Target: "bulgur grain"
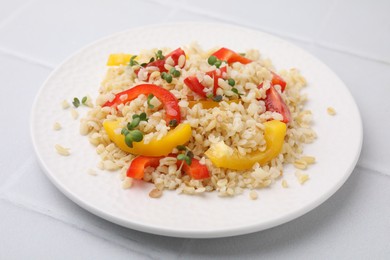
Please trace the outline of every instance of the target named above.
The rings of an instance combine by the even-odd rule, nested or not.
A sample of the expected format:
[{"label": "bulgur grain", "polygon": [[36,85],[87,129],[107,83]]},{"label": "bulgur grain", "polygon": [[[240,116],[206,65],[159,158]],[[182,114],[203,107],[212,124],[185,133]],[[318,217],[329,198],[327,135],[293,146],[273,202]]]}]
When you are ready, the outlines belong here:
[{"label": "bulgur grain", "polygon": [[62,109],[68,109],[70,106],[71,105],[67,102],[69,101],[63,100],[61,104]]},{"label": "bulgur grain", "polygon": [[55,122],[53,125],[53,130],[57,131],[61,129],[62,127],[60,123],[59,122]]},{"label": "bulgur grain", "polygon": [[336,110],[332,107],[328,107],[327,109],[327,113],[332,116],[336,115]]},{"label": "bulgur grain", "polygon": [[78,118],[79,114],[76,109],[72,108],[70,111],[72,118],[75,120]]},{"label": "bulgur grain", "polygon": [[150,191],[149,196],[149,197],[154,198],[160,198],[162,195],[162,191],[158,189],[154,189]]},{"label": "bulgur grain", "polygon": [[57,145],[56,143],[55,148],[58,154],[62,155],[63,156],[69,156],[70,154],[69,150],[70,150],[69,148],[65,148],[62,146],[58,144]]},{"label": "bulgur grain", "polygon": [[128,177],[124,177],[126,178],[122,181],[122,187],[123,189],[127,189],[131,188],[131,187],[133,183],[133,179]]},{"label": "bulgur grain", "polygon": [[255,190],[251,190],[249,194],[249,195],[252,200],[256,200],[258,198],[258,194]]},{"label": "bulgur grain", "polygon": [[309,176],[308,175],[303,173],[300,171],[296,171],[296,173],[295,174],[298,180],[298,181],[301,185],[305,183],[305,182],[309,180]]}]

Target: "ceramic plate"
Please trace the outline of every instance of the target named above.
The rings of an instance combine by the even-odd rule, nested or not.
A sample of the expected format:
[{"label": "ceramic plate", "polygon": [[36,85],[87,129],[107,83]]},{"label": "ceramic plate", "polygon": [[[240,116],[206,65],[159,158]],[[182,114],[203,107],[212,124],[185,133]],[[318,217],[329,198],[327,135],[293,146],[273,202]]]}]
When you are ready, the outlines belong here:
[{"label": "ceramic plate", "polygon": [[[43,169],[49,178],[65,195],[85,209],[107,220],[132,229],[169,236],[205,238],[237,235],[260,231],[289,221],[306,213],[322,203],[338,190],[352,172],[359,156],[362,143],[362,124],[358,109],[348,89],[332,70],[310,54],[286,41],[262,32],[221,24],[188,23],[182,24],[163,25],[133,29],[110,36],[91,44],[69,58],[56,69],[42,86],[37,96],[32,110],[31,125],[32,138],[36,153]],[[292,166],[285,166],[284,177],[289,184],[289,188],[283,189],[279,180],[270,187],[259,191],[259,199],[253,200],[249,199],[248,192],[232,198],[220,198],[215,192],[197,196],[179,195],[175,192],[167,192],[159,199],[151,199],[148,194],[152,187],[150,184],[139,184],[130,189],[122,190],[119,173],[97,171],[97,176],[92,176],[87,173],[90,168],[96,168],[99,158],[89,140],[79,134],[79,120],[73,120],[69,110],[63,110],[60,103],[65,99],[70,101],[75,97],[82,97],[88,94],[96,98],[99,85],[105,74],[107,57],[111,53],[136,53],[142,49],[161,47],[175,48],[197,41],[204,49],[219,46],[225,46],[234,50],[241,51],[251,48],[259,49],[263,57],[270,58],[277,70],[293,68],[298,68],[307,80],[309,86],[302,91],[310,97],[306,107],[313,111],[314,119],[313,127],[318,135],[318,139],[312,144],[305,146],[304,153],[315,156],[318,162],[307,170],[310,180],[303,185],[298,184]],[[71,156],[65,157],[57,154],[54,147],[56,143],[71,148]],[[334,107],[338,113],[334,116],[329,116],[326,111],[329,106]],[[52,127],[55,121],[62,125],[61,131],[53,131]],[[79,108],[80,117],[87,112],[86,108]]]}]

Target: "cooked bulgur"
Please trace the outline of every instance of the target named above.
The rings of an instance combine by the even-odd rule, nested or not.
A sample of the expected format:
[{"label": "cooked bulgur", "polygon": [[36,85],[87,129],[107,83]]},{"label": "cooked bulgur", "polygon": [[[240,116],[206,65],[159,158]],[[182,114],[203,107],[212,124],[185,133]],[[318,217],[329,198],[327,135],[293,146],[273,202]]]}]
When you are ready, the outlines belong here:
[{"label": "cooked bulgur", "polygon": [[[270,60],[262,58],[258,50],[247,50],[244,57],[253,61],[247,64],[236,62],[229,64],[226,71],[218,81],[218,88],[214,94],[222,98],[218,106],[206,109],[200,103],[190,106],[190,102],[205,99],[195,93],[184,83],[184,79],[194,74],[202,84],[205,92],[212,92],[214,79],[205,72],[218,69],[207,60],[216,49],[205,51],[196,43],[183,47],[187,57],[180,55],[177,66],[171,59],[167,58],[164,65],[167,70],[178,69],[180,76],[171,78],[171,82],[159,72],[158,68],[123,65],[108,67],[105,79],[101,84],[95,105],[91,108],[86,117],[81,119],[80,133],[88,136],[91,143],[96,146],[96,152],[100,155],[101,161],[97,167],[107,170],[121,169],[122,179],[126,182],[122,187],[129,188],[132,184],[125,172],[136,155],[125,152],[112,142],[102,125],[105,120],[120,120],[122,126],[131,121],[135,114],[146,113],[149,121],[141,121],[138,128],[143,134],[143,142],[147,143],[154,139],[161,139],[171,130],[165,119],[165,110],[161,108],[160,99],[140,95],[129,103],[122,104],[115,108],[103,105],[108,101],[112,101],[118,93],[143,83],[151,83],[170,91],[178,100],[182,121],[191,124],[192,135],[186,146],[200,163],[207,166],[210,173],[210,178],[199,180],[194,179],[178,170],[177,157],[168,157],[161,159],[158,166],[145,168],[143,180],[154,184],[155,188],[150,194],[151,197],[159,197],[162,190],[177,190],[178,193],[195,194],[217,190],[220,196],[230,196],[242,193],[246,189],[251,189],[250,198],[257,199],[257,193],[253,190],[268,186],[283,174],[283,164],[290,163],[301,169],[314,162],[314,157],[301,157],[304,143],[311,143],[317,136],[311,128],[311,112],[303,108],[307,97],[300,91],[307,83],[297,69],[283,70],[277,72],[287,84],[283,93],[279,85],[275,85],[276,90],[289,108],[291,115],[281,152],[274,159],[263,165],[255,163],[251,169],[239,170],[216,167],[204,153],[211,147],[220,146],[237,152],[244,157],[253,152],[265,150],[264,123],[270,120],[283,120],[283,115],[274,111],[268,111],[264,100],[271,85],[274,68]],[[155,56],[158,49],[142,51],[137,58],[139,64],[148,61]],[[287,188],[287,182],[283,180],[282,186]],[[168,53],[168,49],[162,49],[162,53]],[[172,154],[178,153],[177,149],[173,149]],[[233,98],[240,102],[230,102]],[[123,101],[128,97],[122,96]]]}]

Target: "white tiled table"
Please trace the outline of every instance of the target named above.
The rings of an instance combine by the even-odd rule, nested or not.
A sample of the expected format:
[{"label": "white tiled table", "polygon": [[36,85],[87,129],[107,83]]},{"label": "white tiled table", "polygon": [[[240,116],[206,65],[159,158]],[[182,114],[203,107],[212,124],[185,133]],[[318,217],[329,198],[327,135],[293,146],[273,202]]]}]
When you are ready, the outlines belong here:
[{"label": "white tiled table", "polygon": [[[389,259],[390,251],[390,140],[390,15],[390,1],[351,0],[343,1],[251,1],[247,0],[235,1],[180,1],[176,0],[162,1],[94,1],[74,0],[62,1],[36,0],[0,1],[0,67],[2,98],[0,113],[1,117],[0,196],[0,259],[135,259],[210,258],[321,259]],[[29,130],[29,116],[33,99],[44,80],[60,61],[84,45],[106,35],[129,28],[151,24],[181,21],[206,21],[223,22],[249,27],[271,33],[291,41],[317,56],[332,68],[348,86],[359,106],[364,124],[364,142],[361,156],[356,168],[347,182],[339,191],[322,205],[304,216],[285,224],[262,232],[230,238],[204,240],[161,237],[127,229],[113,224],[91,214],[70,201],[51,184],[39,167],[31,145]]]}]

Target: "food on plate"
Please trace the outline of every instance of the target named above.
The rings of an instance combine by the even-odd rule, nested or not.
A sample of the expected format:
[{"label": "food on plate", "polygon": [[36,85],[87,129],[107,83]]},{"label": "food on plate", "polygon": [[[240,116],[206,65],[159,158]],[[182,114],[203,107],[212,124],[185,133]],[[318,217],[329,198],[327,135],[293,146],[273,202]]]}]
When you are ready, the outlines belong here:
[{"label": "food on plate", "polygon": [[[288,163],[301,166],[303,162],[306,166],[314,162],[314,157],[302,157],[303,144],[312,142],[317,135],[311,128],[311,112],[303,108],[307,97],[300,91],[307,83],[296,69],[276,71],[270,60],[262,57],[258,50],[252,49],[242,53],[223,47],[204,51],[197,43],[171,50],[167,49],[143,50],[136,55],[123,53],[110,54],[107,62],[108,70],[99,90],[95,105],[91,107],[86,117],[82,118],[80,132],[88,136],[102,160],[98,167],[107,170],[121,169],[126,188],[134,184],[133,179],[154,183],[155,189],[149,196],[156,198],[161,196],[163,189],[175,190],[179,193],[194,194],[210,191],[216,191],[222,196],[230,196],[240,194],[246,189],[252,190],[269,186],[283,174],[284,165]],[[257,199],[257,192],[251,191],[250,198]],[[283,179],[282,187],[287,187],[287,182]]]}]

